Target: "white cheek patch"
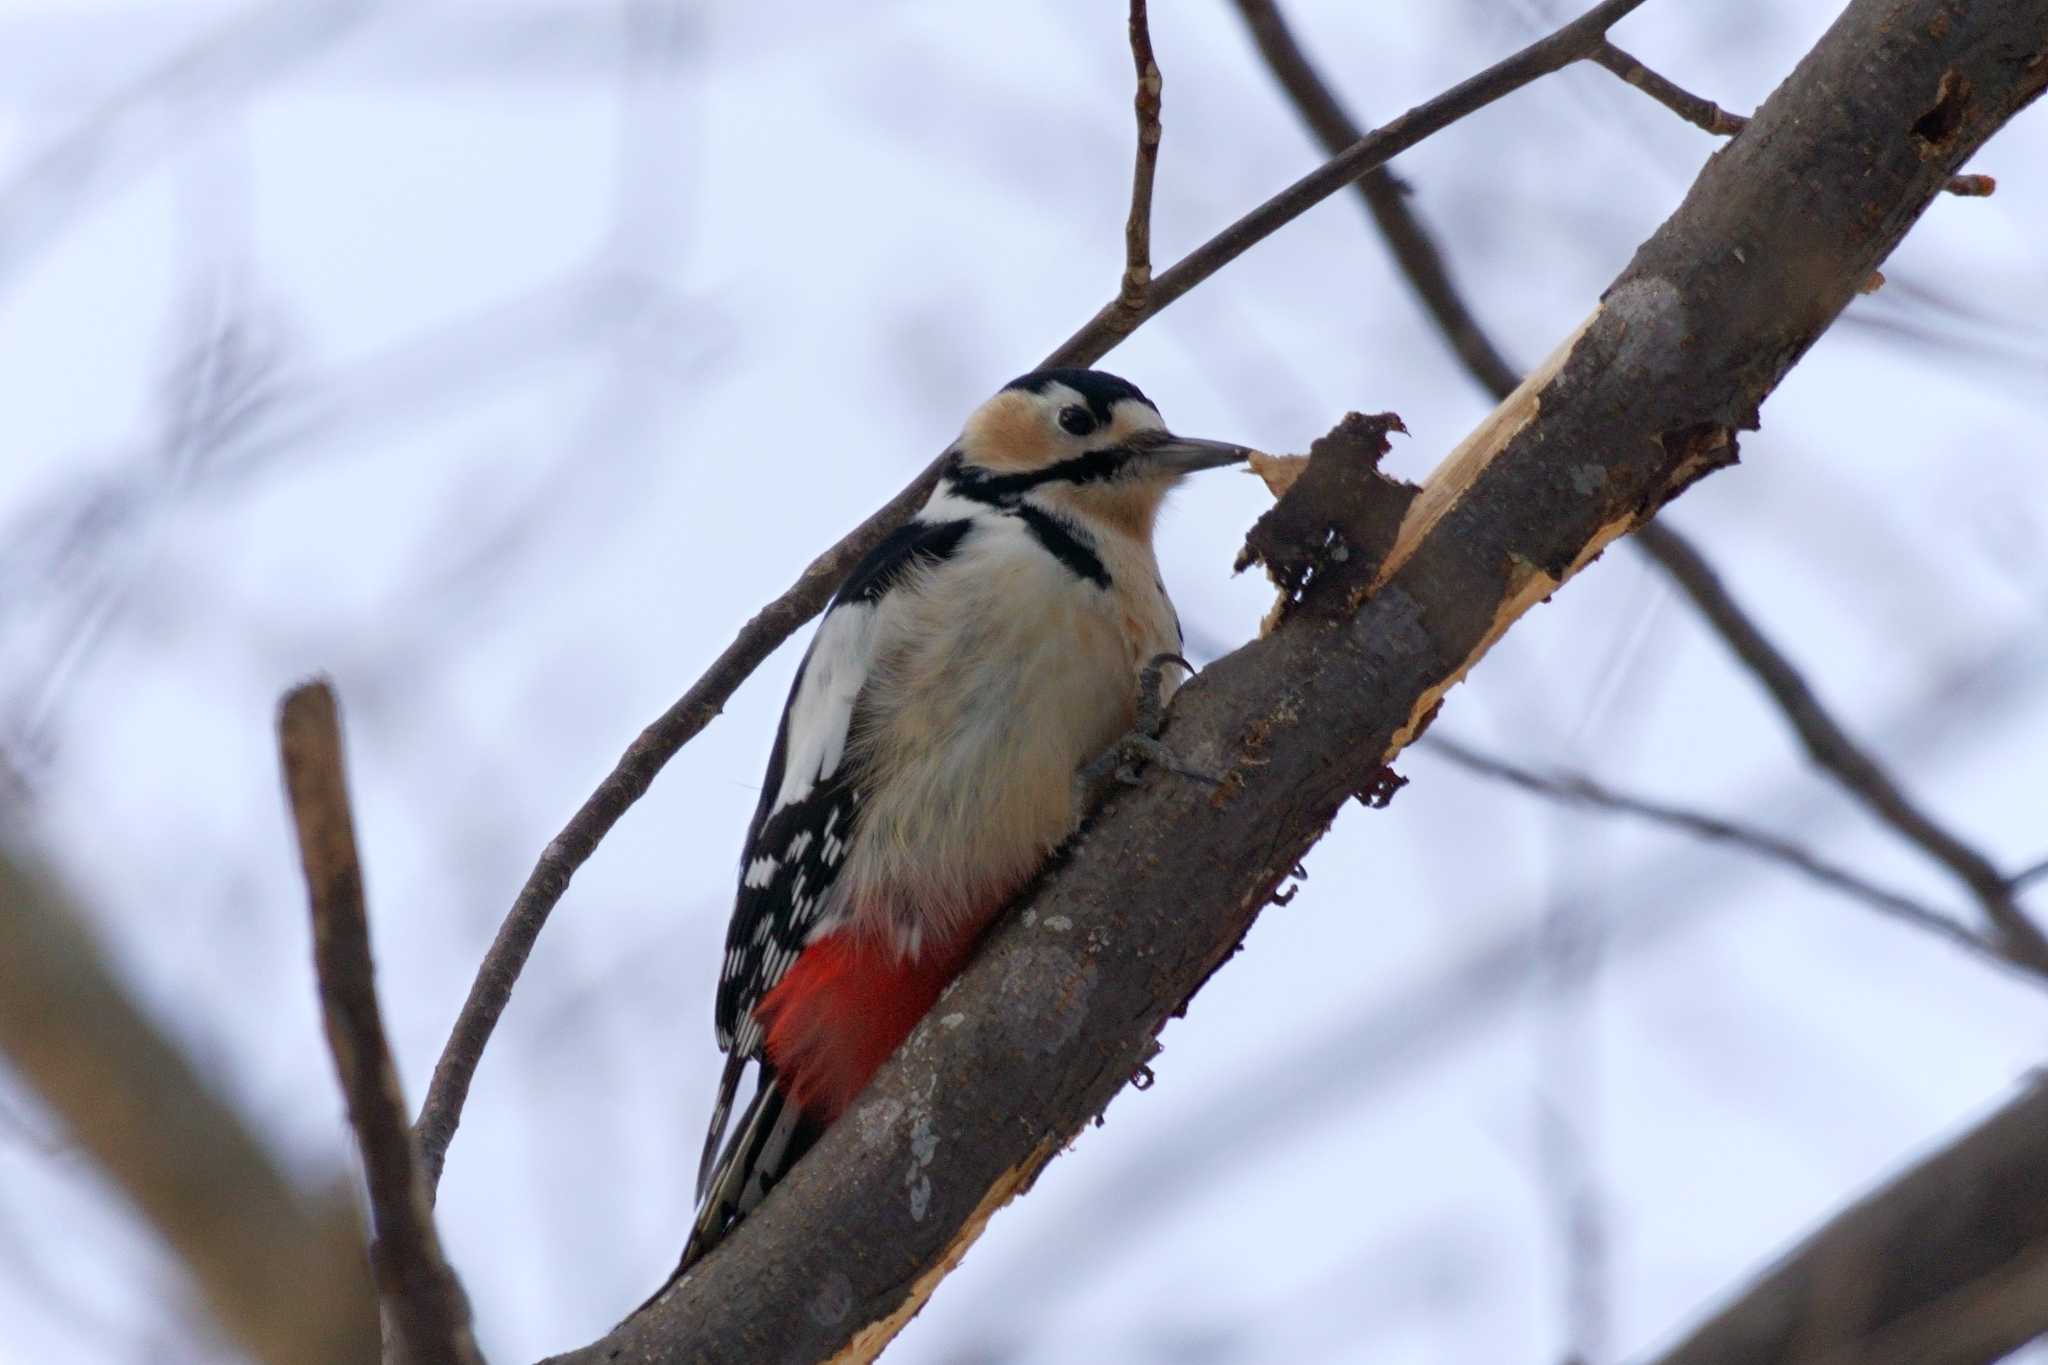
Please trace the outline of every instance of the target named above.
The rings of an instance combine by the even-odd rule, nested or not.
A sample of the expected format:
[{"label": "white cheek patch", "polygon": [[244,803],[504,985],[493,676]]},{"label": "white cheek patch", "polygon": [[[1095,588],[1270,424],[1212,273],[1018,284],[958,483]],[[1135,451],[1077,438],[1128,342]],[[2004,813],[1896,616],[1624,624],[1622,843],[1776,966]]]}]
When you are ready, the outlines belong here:
[{"label": "white cheek patch", "polygon": [[820,780],[831,777],[844,759],[855,701],[866,680],[877,607],[870,602],[852,602],[832,608],[821,626],[807,661],[798,691],[790,706],[784,778],[773,809],[778,810],[807,798]]}]

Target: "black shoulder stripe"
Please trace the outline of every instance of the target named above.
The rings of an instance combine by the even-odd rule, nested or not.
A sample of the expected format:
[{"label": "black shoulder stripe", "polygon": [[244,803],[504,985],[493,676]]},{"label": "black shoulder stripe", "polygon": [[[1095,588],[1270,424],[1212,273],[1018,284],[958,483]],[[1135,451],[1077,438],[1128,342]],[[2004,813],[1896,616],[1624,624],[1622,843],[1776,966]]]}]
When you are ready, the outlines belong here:
[{"label": "black shoulder stripe", "polygon": [[890,533],[855,568],[839,589],[835,602],[873,601],[879,599],[907,569],[919,562],[941,562],[952,556],[973,524],[969,518],[942,522],[912,521]]},{"label": "black shoulder stripe", "polygon": [[1109,588],[1111,580],[1104,564],[1091,547],[1061,519],[1025,502],[1014,509],[1014,514],[1021,519],[1041,545],[1077,577],[1091,582],[1103,589]]}]

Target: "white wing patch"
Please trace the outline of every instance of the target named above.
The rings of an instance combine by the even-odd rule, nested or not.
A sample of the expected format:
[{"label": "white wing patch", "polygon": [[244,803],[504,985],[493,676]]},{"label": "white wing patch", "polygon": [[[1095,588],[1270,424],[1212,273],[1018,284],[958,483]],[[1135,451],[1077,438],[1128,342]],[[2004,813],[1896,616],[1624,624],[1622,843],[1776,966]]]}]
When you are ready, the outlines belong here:
[{"label": "white wing patch", "polygon": [[807,798],[819,782],[834,775],[844,757],[856,698],[867,678],[870,644],[878,611],[871,602],[841,604],[830,611],[820,627],[797,692],[790,705],[784,776],[772,810],[778,810]]},{"label": "white wing patch", "polygon": [[748,866],[743,881],[744,886],[751,889],[760,889],[769,885],[780,865],[777,859],[771,856],[756,857]]}]

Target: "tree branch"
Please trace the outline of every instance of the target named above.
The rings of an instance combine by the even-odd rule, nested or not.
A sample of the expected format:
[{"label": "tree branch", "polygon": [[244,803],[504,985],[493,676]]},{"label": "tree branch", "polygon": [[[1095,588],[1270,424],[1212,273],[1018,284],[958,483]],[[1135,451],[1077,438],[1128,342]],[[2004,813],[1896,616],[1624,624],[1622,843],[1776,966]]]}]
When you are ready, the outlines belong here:
[{"label": "tree branch", "polygon": [[1155,278],[1145,307],[1128,315],[1113,300],[1055,351],[1048,364],[1088,364],[1120,342],[1136,325],[1155,315],[1265,238],[1328,197],[1432,135],[1538,79],[1591,54],[1608,30],[1644,0],[1606,0],[1556,31],[1439,96],[1412,109],[1361,138],[1316,169],[1247,214]]},{"label": "tree branch", "polygon": [[2042,972],[2034,964],[2013,956],[2003,944],[1984,937],[1937,910],[1885,888],[1816,855],[1796,843],[1762,829],[1608,788],[1581,774],[1545,775],[1475,750],[1448,736],[1433,734],[1425,741],[1429,750],[1465,768],[1556,801],[1626,814],[1683,831],[1702,839],[1737,845],[1756,855],[1788,867],[1814,881],[1922,931],[1928,932],[2006,969],[2020,969],[2037,981]]},{"label": "tree branch", "polygon": [[[1590,55],[1593,61],[1691,124],[1715,136],[1732,137],[1746,127],[1750,121],[1678,86],[1612,43],[1604,41]],[[1995,192],[1996,182],[1989,174],[1954,175],[1943,185],[1947,193],[1963,197],[1985,197]]]},{"label": "tree branch", "polygon": [[1656,1365],[1751,1365],[1755,1362],[1796,1360],[1817,1365],[1987,1365],[2048,1331],[2048,1089],[2036,1083],[1983,1123],[1858,1202],[1802,1242],[1746,1291],[1656,1361]]},{"label": "tree branch", "polygon": [[1634,86],[1684,120],[1714,136],[1731,137],[1747,126],[1747,118],[1726,111],[1710,100],[1691,94],[1647,67],[1611,42],[1603,42],[1592,55],[1592,60],[1625,82]]},{"label": "tree branch", "polygon": [[1117,304],[1134,318],[1144,310],[1151,282],[1150,231],[1154,180],[1162,135],[1161,117],[1163,81],[1154,56],[1149,30],[1147,0],[1130,0],[1128,27],[1136,78],[1135,108],[1136,132],[1131,204],[1126,226],[1126,265]]},{"label": "tree branch", "polygon": [[[1449,1047],[1521,1007],[1546,950],[1545,927],[1528,915],[1525,893],[1488,909],[1442,906],[1476,924],[1493,925],[1443,972],[1389,994],[1354,1000],[1290,1049],[1287,1070],[1206,1088],[1173,1131],[1085,1174],[1070,1173],[1068,1198],[1087,1210],[1080,1220],[1040,1232],[1007,1253],[1019,1281],[1044,1298],[1093,1281],[1123,1243],[1119,1233],[1130,1220],[1153,1217],[1182,1193],[1228,1177],[1248,1153],[1282,1141],[1335,1106],[1437,1065]],[[1687,847],[1656,852],[1565,885],[1554,899],[1630,903],[1634,890],[1656,899],[1657,914],[1622,916],[1609,925],[1602,956],[1610,963],[1665,945],[1746,901],[1722,881],[1759,865],[1746,858],[1703,867]],[[1952,661],[1890,704],[1878,728],[1915,756],[1951,749],[1958,710],[1975,713],[2034,696],[2029,684],[2048,663],[2048,643],[2026,635],[2007,638],[1987,652]],[[1841,811],[1819,807],[1814,785],[1776,775],[1747,802],[1756,819],[1778,828],[1814,830]],[[993,1323],[991,1332],[958,1346],[962,1358],[1002,1357],[1007,1337]],[[1228,651],[1190,638],[1201,657],[1216,657]],[[1963,742],[1982,741],[1973,730]]]},{"label": "tree branch", "polygon": [[1682,540],[1667,537],[1645,540],[1644,549],[1670,574],[1774,699],[1814,761],[1879,818],[1962,881],[1979,902],[1997,932],[2003,954],[2039,973],[2048,974],[2048,940],[2017,904],[2012,883],[1979,853],[1926,814],[1899,788],[1875,757],[1850,737],[1817,698],[1792,662],[1757,628],[1702,557]]},{"label": "tree branch", "polygon": [[346,785],[337,703],[325,681],[293,688],[281,702],[278,725],[280,756],[310,900],[315,961],[328,1039],[364,1166],[376,1237],[371,1249],[381,1296],[397,1339],[390,1359],[421,1365],[481,1365],[465,1296],[442,1252],[396,1069],[383,1031],[375,989],[363,884]]},{"label": "tree branch", "polygon": [[[1677,529],[1655,521],[1639,531],[1635,543],[1688,593],[1708,623],[1758,676],[1815,759],[1894,829],[1963,879],[2002,933],[1999,955],[2038,974],[2048,973],[2048,944],[2016,905],[2017,878],[2007,882],[1985,858],[1922,814],[1822,706],[1784,655],[1725,588],[1705,557]],[[1465,304],[1428,233],[1386,172],[1378,171],[1359,186],[1411,285],[1471,375],[1497,399],[1505,399],[1519,380]],[[1262,55],[1306,123],[1327,148],[1357,140],[1357,126],[1295,40],[1273,0],[1237,0]],[[1748,123],[1679,89],[1603,39],[1593,58],[1712,133],[1733,133]]]},{"label": "tree branch", "polygon": [[[1439,247],[1408,204],[1406,186],[1382,165],[1355,182],[1360,196],[1409,284],[1466,369],[1499,401],[1520,383],[1520,371],[1503,357],[1465,302],[1450,274]],[[1267,65],[1319,143],[1331,156],[1360,141],[1365,135],[1299,45],[1274,0],[1237,0],[1238,9]]]},{"label": "tree branch", "polygon": [[[1587,322],[1448,458],[1415,499],[1362,474],[1361,422],[1347,422],[1315,452],[1359,477],[1323,479],[1340,520],[1400,496],[1406,507],[1390,549],[1359,543],[1325,556],[1299,599],[1271,633],[1213,664],[1179,692],[1166,740],[1190,767],[1227,775],[1220,789],[1158,775],[1118,800],[1009,918],[842,1120],[731,1237],[665,1294],[570,1362],[870,1359],[919,1307],[996,1211],[1112,1099],[1149,1055],[1156,1033],[1234,949],[1249,923],[1349,798],[1382,792],[1383,767],[1432,719],[1444,695],[1518,617],[1691,482],[1733,459],[1733,436],[1910,226],[1957,164],[2048,83],[2048,64],[2028,65],[2028,53],[2048,48],[2048,0],[1982,0],[1960,14],[1939,0],[1856,0],[1757,115],[1753,132],[1707,163],[1683,205],[1641,249]],[[1915,140],[1938,86],[1949,89],[1954,128],[1931,156]]]},{"label": "tree branch", "polygon": [[[437,1184],[477,1066],[545,922],[574,874],[671,757],[719,713],[725,701],[762,661],[823,607],[854,564],[922,505],[938,478],[937,458],[896,496],[808,566],[791,588],[756,614],[699,680],[631,744],[614,769],[542,853],[486,954],[434,1071],[416,1126],[430,1190]],[[1099,359],[1140,325],[1259,242],[1350,182],[1450,124],[1590,52],[1610,27],[1644,0],[1606,0],[1551,35],[1382,127],[1242,218],[1153,280],[1141,309],[1127,315],[1114,299],[1040,365],[1086,365]]]},{"label": "tree branch", "polygon": [[376,1313],[353,1206],[338,1195],[311,1201],[298,1191],[246,1124],[202,1082],[185,1056],[142,1014],[55,887],[25,867],[0,855],[0,1047],[24,1081],[37,1090],[100,1170],[116,1183],[179,1258],[217,1322],[243,1350],[260,1360],[288,1365],[317,1360],[374,1360],[377,1352]]}]

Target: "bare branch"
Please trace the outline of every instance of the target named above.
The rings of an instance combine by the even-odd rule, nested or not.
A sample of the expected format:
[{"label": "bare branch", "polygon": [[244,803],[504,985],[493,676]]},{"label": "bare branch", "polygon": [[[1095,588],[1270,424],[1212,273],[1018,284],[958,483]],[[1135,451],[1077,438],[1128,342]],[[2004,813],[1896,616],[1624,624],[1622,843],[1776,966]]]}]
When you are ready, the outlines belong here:
[{"label": "bare branch", "polygon": [[[1638,531],[1637,545],[1687,590],[1709,624],[1758,675],[1815,758],[1904,836],[1957,873],[1983,904],[2007,943],[2001,954],[2038,972],[2048,967],[2048,944],[2014,903],[2018,880],[2008,883],[1985,858],[1922,815],[1817,700],[1783,654],[1725,589],[1704,556],[1674,528],[1658,520]],[[1376,200],[1369,179],[1361,183],[1377,221],[1394,245],[1397,261],[1469,372],[1498,399],[1504,399],[1519,380],[1457,292],[1426,229],[1387,178]],[[1262,54],[1306,122],[1326,146],[1356,139],[1356,125],[1289,32],[1273,0],[1237,0]],[[1740,118],[1728,129],[1714,121],[1736,118],[1666,82],[1603,39],[1593,58],[1674,107],[1710,131],[1733,132],[1748,123]]]},{"label": "bare branch", "polygon": [[1799,1361],[1822,1365],[1987,1365],[2048,1332],[2048,1087],[2037,1083],[1981,1124],[1845,1210],[1787,1254],[1759,1279],[1654,1365],[1748,1365],[1761,1361]]},{"label": "bare branch", "polygon": [[[1732,137],[1748,125],[1749,119],[1721,108],[1712,101],[1687,91],[1610,42],[1603,41],[1590,55],[1597,64],[1639,90],[1687,122],[1715,136]],[[1945,192],[1962,197],[1985,197],[1995,192],[1996,182],[1989,174],[1952,175],[1944,186]]]},{"label": "bare branch", "polygon": [[169,99],[204,90],[214,100],[251,92],[321,53],[376,8],[362,0],[272,0],[240,11],[187,47],[158,62],[93,107],[80,121],[40,147],[0,188],[0,292],[37,249],[58,238],[59,232],[95,194],[104,192],[118,176],[136,172],[163,150],[161,105]]},{"label": "bare branch", "polygon": [[[1445,461],[1413,500],[1383,479],[1300,479],[1294,489],[1327,488],[1329,525],[1365,525],[1377,504],[1398,494],[1410,507],[1388,547],[1328,543],[1314,575],[1272,632],[1212,664],[1178,693],[1167,741],[1190,767],[1227,776],[1219,789],[1160,775],[1118,799],[983,946],[942,1005],[883,1067],[855,1105],[720,1248],[634,1317],[568,1361],[869,1360],[925,1301],[993,1214],[1132,1078],[1164,1024],[1233,951],[1250,922],[1349,799],[1380,790],[1381,769],[1430,721],[1451,689],[1517,619],[1690,482],[1732,461],[1734,433],[1710,415],[1753,413],[1934,197],[1946,176],[2041,88],[2013,27],[2048,28],[2048,0],[1982,0],[1963,13],[1930,0],[1855,0],[1757,115],[1758,133],[1708,161],[1680,209],[1641,247],[1586,323]],[[1909,137],[1923,91],[1946,69],[1973,92],[1955,139],[1927,159]],[[1324,440],[1345,469],[1370,470],[1352,419]],[[1725,270],[1728,242],[1746,245],[1751,270]],[[1938,12],[1945,37],[1926,35]]]},{"label": "bare branch", "polygon": [[[1406,186],[1382,165],[1355,182],[1361,197],[1409,284],[1466,369],[1498,400],[1505,397],[1520,381],[1520,371],[1505,360],[1465,303],[1435,242],[1408,204]],[[1274,0],[1237,0],[1238,8],[1268,66],[1320,144],[1331,156],[1362,140],[1365,134],[1316,70],[1291,32]]]},{"label": "bare branch", "polygon": [[1048,364],[1086,364],[1106,353],[1139,324],[1157,314],[1259,242],[1339,190],[1432,135],[1538,79],[1589,55],[1611,26],[1641,4],[1643,0],[1607,0],[1556,31],[1439,96],[1413,108],[1364,137],[1246,215],[1155,278],[1144,308],[1128,313],[1114,299],[1055,351]]},{"label": "bare branch", "polygon": [[1151,281],[1150,230],[1154,180],[1162,135],[1161,117],[1163,80],[1154,56],[1149,30],[1147,0],[1130,0],[1128,27],[1136,78],[1135,106],[1136,136],[1130,212],[1126,224],[1126,262],[1118,303],[1128,313],[1135,316],[1143,311]]},{"label": "bare branch", "polygon": [[[692,688],[630,745],[616,767],[543,852],[487,953],[436,1066],[416,1127],[430,1187],[437,1185],[476,1067],[539,934],[573,875],[671,757],[717,715],[727,698],[771,652],[820,611],[857,561],[916,511],[937,482],[937,458],[896,496],[808,566],[789,590],[759,611]],[[1150,318],[1254,245],[1347,184],[1448,125],[1590,52],[1609,27],[1644,0],[1607,0],[1555,33],[1386,125],[1217,235],[1153,281],[1141,310],[1127,317],[1115,300],[1041,363],[1045,366],[1093,363]]]},{"label": "bare branch", "polygon": [[310,1201],[296,1189],[244,1121],[204,1085],[185,1056],[147,1019],[108,968],[99,949],[52,884],[0,855],[0,1050],[181,1259],[218,1323],[253,1357],[280,1365],[316,1360],[372,1360],[377,1352],[376,1313],[353,1206],[339,1196]]},{"label": "bare branch", "polygon": [[1592,53],[1592,60],[1627,83],[1636,87],[1686,121],[1715,136],[1732,136],[1747,126],[1748,118],[1730,113],[1711,101],[1690,93],[1648,68],[1611,42],[1604,42]]},{"label": "bare branch", "polygon": [[1701,839],[1728,843],[1785,866],[1814,881],[1912,927],[1930,933],[2006,969],[2018,969],[2037,979],[2044,975],[2039,966],[2010,954],[2002,944],[1989,940],[1937,910],[1874,883],[1764,829],[1611,789],[1581,774],[1546,775],[1476,750],[1450,737],[1433,733],[1425,742],[1427,749],[1461,766],[1553,800],[1625,814],[1684,831]]},{"label": "bare branch", "polygon": [[2017,873],[2010,881],[2010,887],[2014,892],[2018,892],[2035,881],[2048,876],[2048,860],[2043,860]]},{"label": "bare branch", "polygon": [[1913,804],[1872,754],[1856,742],[1819,701],[1801,674],[1728,593],[1710,565],[1681,538],[1644,538],[1644,549],[1674,579],[1775,700],[1780,711],[1792,725],[1812,759],[1886,824],[1949,870],[1971,890],[1997,931],[2003,953],[2037,971],[2048,971],[2048,940],[2015,902],[2012,883],[1978,852]]},{"label": "bare branch", "polygon": [[327,1034],[365,1171],[376,1239],[371,1250],[382,1298],[400,1348],[392,1358],[418,1364],[481,1365],[465,1296],[441,1248],[396,1069],[383,1030],[376,995],[363,885],[346,785],[337,704],[329,684],[317,681],[295,688],[282,699],[278,723],[280,755],[310,901],[316,967]]}]

